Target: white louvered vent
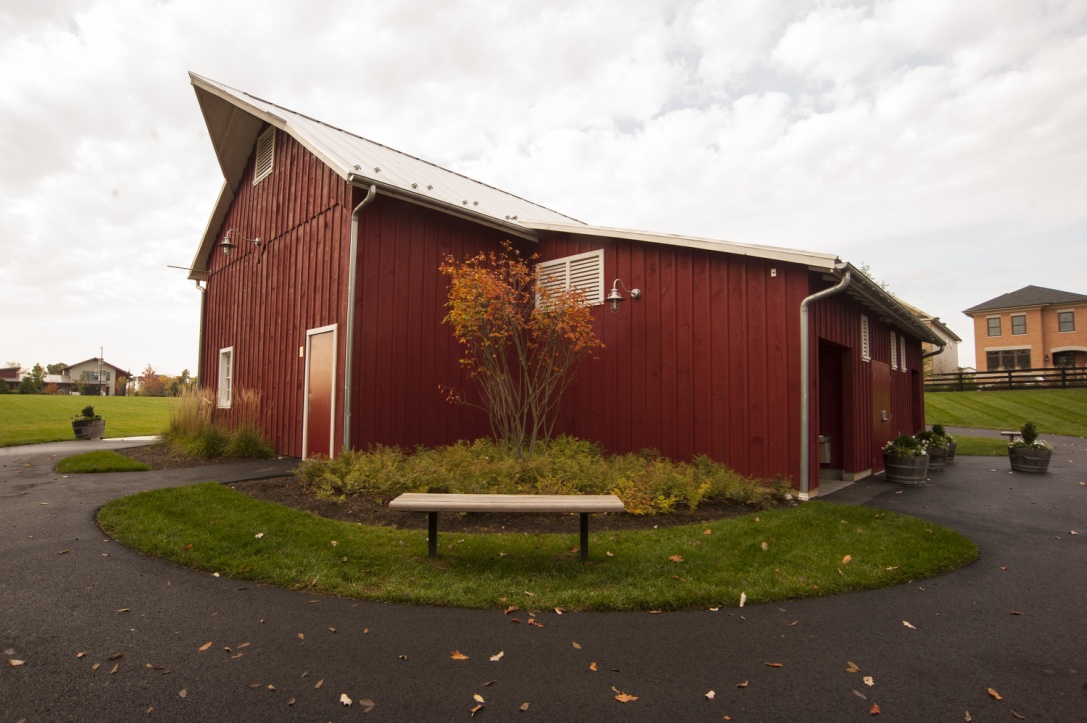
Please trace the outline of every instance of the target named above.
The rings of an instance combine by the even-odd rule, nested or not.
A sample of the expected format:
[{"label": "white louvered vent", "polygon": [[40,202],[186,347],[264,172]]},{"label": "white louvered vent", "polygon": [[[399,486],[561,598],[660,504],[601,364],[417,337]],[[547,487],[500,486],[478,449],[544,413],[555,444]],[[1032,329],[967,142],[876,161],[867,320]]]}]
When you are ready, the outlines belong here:
[{"label": "white louvered vent", "polygon": [[898,369],[898,341],[895,332],[891,331],[890,336],[891,363],[891,367],[894,371]]},{"label": "white louvered vent", "polygon": [[257,184],[264,178],[271,174],[274,163],[275,129],[272,126],[259,136],[257,143],[255,167],[253,185]]},{"label": "white louvered vent", "polygon": [[861,339],[861,350],[862,360],[866,362],[871,360],[869,340],[869,321],[866,315],[860,315]]},{"label": "white louvered vent", "polygon": [[536,269],[541,287],[549,290],[558,291],[571,289],[582,290],[589,305],[603,304],[604,287],[603,251],[599,250],[539,263]]},{"label": "white louvered vent", "polygon": [[899,336],[900,350],[900,367],[902,372],[907,372],[906,351],[906,342],[905,337]]}]

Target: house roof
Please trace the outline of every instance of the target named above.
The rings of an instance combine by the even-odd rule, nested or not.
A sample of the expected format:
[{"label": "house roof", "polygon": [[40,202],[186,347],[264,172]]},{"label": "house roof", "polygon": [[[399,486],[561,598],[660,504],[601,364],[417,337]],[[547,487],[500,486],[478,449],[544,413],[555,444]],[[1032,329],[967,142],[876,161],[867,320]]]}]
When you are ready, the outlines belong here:
[{"label": "house roof", "polygon": [[962,342],[962,339],[937,317],[930,315],[906,302],[901,302],[904,307],[910,311],[923,322],[935,329],[944,334],[948,338],[955,342]]},{"label": "house roof", "polygon": [[[90,362],[97,366],[99,362],[99,358],[93,357],[70,365],[66,365],[67,370],[86,364]],[[101,365],[104,367],[108,367],[126,376],[130,376],[130,372],[124,369],[103,360]]]},{"label": "house roof", "polygon": [[1010,292],[994,298],[966,310],[962,313],[969,315],[985,311],[1059,304],[1082,303],[1087,302],[1087,295],[1063,291],[1030,285],[1016,291]]},{"label": "house roof", "polygon": [[941,340],[895,298],[851,264],[843,264],[836,255],[687,236],[588,225],[578,220],[480,182],[196,74],[189,74],[225,179],[215,207],[190,270],[189,279],[206,279],[206,260],[213,249],[256,140],[265,123],[289,134],[349,183],[360,186],[377,185],[378,192],[497,227],[533,241],[543,234],[561,232],[617,238],[694,248],[800,264],[838,279],[848,269],[854,280],[846,292],[889,317],[924,340],[938,344]]}]

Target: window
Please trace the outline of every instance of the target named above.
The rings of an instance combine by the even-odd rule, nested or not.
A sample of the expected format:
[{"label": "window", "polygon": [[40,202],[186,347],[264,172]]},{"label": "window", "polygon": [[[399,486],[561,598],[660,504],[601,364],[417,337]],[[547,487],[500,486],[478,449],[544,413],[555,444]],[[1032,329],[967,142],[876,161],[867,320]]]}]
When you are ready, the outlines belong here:
[{"label": "window", "polygon": [[218,407],[223,408],[227,408],[231,407],[232,397],[232,384],[233,366],[232,362],[233,352],[233,347],[220,349],[219,356],[218,381]]},{"label": "window", "polygon": [[274,162],[274,153],[275,129],[270,127],[258,137],[256,149],[256,155],[253,184],[255,185],[272,173]]},{"label": "window", "polygon": [[987,371],[993,371],[1020,369],[1031,369],[1030,349],[1014,349],[1010,350],[986,351]]},{"label": "window", "polygon": [[1026,315],[1011,315],[1012,329],[1012,335],[1024,335],[1027,333],[1026,322]]},{"label": "window", "polygon": [[988,337],[997,337],[1001,336],[1001,322],[1000,317],[989,317],[987,319]]},{"label": "window", "polygon": [[1062,311],[1058,313],[1058,320],[1059,332],[1075,332],[1074,311]]},{"label": "window", "polygon": [[890,331],[890,338],[891,362],[891,367],[894,371],[898,369],[898,348],[897,337],[894,331]]},{"label": "window", "polygon": [[583,291],[588,305],[598,305],[604,302],[604,284],[603,249],[540,263],[536,266],[540,287],[554,292],[575,289]]},{"label": "window", "polygon": [[860,315],[861,329],[860,331],[861,337],[860,341],[861,345],[861,349],[862,361],[871,361],[869,337],[869,321],[867,315]]},{"label": "window", "polygon": [[906,348],[905,337],[899,336],[900,350],[900,367],[902,372],[907,372],[906,352]]}]

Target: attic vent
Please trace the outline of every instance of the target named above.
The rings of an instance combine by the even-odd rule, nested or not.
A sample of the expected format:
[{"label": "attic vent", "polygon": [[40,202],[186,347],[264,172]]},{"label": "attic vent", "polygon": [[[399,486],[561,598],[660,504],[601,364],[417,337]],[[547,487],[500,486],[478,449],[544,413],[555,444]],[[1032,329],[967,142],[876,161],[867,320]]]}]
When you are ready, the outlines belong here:
[{"label": "attic vent", "polygon": [[860,315],[860,340],[862,360],[866,362],[871,361],[869,337],[869,318],[865,315]]},{"label": "attic vent", "polygon": [[275,131],[274,127],[269,127],[266,131],[259,136],[257,142],[256,156],[253,185],[255,185],[272,173],[274,161],[274,151]]},{"label": "attic vent", "polygon": [[557,291],[575,289],[583,291],[590,306],[603,303],[604,289],[603,249],[540,263],[537,267],[537,273],[541,287]]},{"label": "attic vent", "polygon": [[891,366],[892,370],[898,370],[898,347],[896,335],[894,331],[890,331],[890,338],[891,360]]}]

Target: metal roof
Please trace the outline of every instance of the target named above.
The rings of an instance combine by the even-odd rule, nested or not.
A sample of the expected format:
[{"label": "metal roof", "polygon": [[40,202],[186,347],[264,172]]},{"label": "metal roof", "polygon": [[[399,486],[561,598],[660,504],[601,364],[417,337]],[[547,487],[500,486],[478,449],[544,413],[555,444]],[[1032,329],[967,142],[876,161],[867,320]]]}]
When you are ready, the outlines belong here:
[{"label": "metal roof", "polygon": [[969,315],[977,312],[1034,306],[1042,306],[1054,304],[1082,303],[1087,302],[1087,295],[1080,294],[1030,285],[1016,291],[1010,292],[965,310],[963,313]]}]

